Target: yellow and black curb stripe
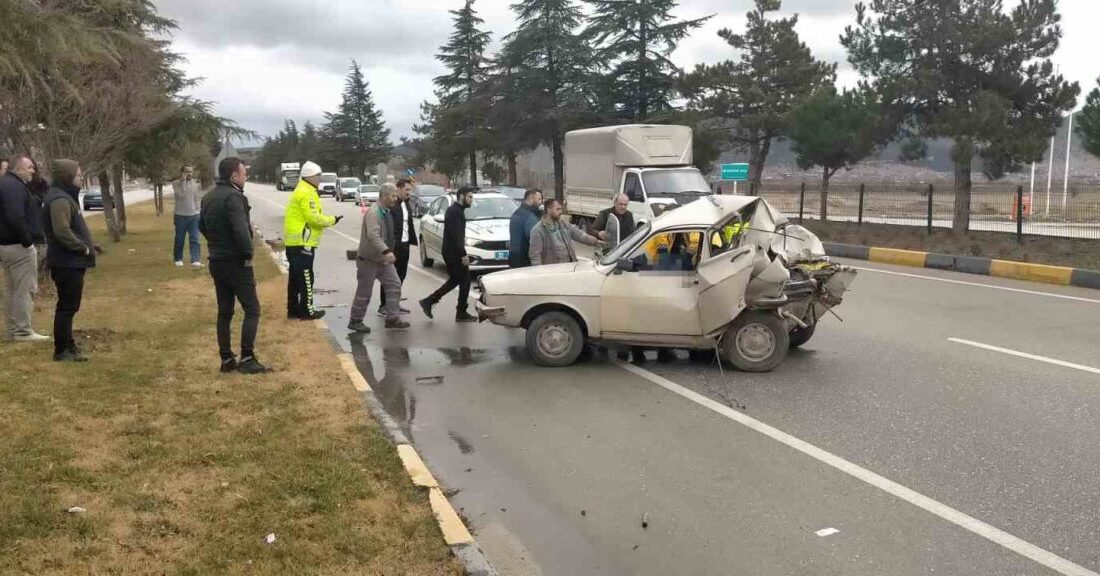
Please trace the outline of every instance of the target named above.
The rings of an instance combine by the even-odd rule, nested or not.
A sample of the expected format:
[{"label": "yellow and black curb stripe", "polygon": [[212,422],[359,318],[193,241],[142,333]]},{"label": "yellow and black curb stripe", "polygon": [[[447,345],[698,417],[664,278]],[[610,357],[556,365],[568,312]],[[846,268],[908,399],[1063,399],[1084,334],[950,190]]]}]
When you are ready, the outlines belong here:
[{"label": "yellow and black curb stripe", "polygon": [[[436,480],[398,423],[387,413],[365,377],[358,368],[352,355],[344,351],[323,320],[313,320],[315,327],[326,335],[335,352],[342,367],[352,385],[362,396],[371,414],[380,425],[385,434],[395,446],[399,457],[413,484],[428,490],[429,502],[446,543],[465,568],[466,574],[470,576],[498,576],[497,572],[488,561],[458,513],[450,503]],[[276,252],[268,246],[270,255],[277,266],[284,275],[289,273]]]},{"label": "yellow and black curb stripe", "polygon": [[975,257],[946,255],[926,252],[835,243],[824,243],[827,255],[891,264],[960,272],[1061,285],[1100,289],[1100,271]]}]

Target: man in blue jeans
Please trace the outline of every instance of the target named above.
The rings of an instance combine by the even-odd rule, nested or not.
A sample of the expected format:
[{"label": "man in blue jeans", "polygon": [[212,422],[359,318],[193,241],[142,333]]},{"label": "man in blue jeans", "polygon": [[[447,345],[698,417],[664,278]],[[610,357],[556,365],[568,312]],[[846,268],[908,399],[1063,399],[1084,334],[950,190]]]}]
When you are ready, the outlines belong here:
[{"label": "man in blue jeans", "polygon": [[174,245],[174,256],[175,266],[180,267],[184,266],[183,257],[183,251],[185,235],[189,237],[191,266],[198,268],[202,267],[200,256],[199,224],[202,194],[199,182],[195,180],[193,166],[183,166],[181,170],[181,178],[173,182],[175,236]]}]

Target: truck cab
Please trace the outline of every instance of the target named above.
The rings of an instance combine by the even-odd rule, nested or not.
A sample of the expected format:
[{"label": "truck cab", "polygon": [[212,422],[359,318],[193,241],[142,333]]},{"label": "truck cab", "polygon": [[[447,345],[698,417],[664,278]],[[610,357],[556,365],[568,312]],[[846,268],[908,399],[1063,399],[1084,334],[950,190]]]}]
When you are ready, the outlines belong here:
[{"label": "truck cab", "polygon": [[674,168],[631,168],[625,170],[619,188],[608,198],[607,203],[601,210],[612,204],[614,197],[620,193],[625,194],[629,200],[629,209],[634,216],[636,222],[646,222],[673,208],[681,206],[711,193],[708,184],[700,172],[693,167],[678,167]]}]

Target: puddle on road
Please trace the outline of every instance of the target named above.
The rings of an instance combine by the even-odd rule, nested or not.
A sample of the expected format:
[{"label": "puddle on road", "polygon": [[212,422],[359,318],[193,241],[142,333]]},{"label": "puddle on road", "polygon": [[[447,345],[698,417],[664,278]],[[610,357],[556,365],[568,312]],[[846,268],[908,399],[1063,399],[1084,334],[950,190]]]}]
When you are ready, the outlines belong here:
[{"label": "puddle on road", "polygon": [[474,449],[471,443],[453,430],[447,434],[458,446],[460,453],[465,454],[470,454],[474,452]]}]

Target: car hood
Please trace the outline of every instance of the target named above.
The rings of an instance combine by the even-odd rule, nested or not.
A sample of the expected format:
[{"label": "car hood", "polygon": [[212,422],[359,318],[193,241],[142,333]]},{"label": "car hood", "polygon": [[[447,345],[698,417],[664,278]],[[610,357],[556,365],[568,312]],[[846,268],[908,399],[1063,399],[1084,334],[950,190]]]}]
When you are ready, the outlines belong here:
[{"label": "car hood", "polygon": [[488,240],[492,241],[509,239],[509,228],[510,220],[506,219],[494,219],[490,220],[481,220],[467,221],[466,226],[466,234],[467,238],[475,238],[481,240]]},{"label": "car hood", "polygon": [[494,295],[525,295],[532,296],[547,295],[570,296],[598,296],[604,275],[596,269],[593,261],[584,260],[577,262],[551,265],[527,267],[496,272],[481,277],[482,285],[487,293]]}]

